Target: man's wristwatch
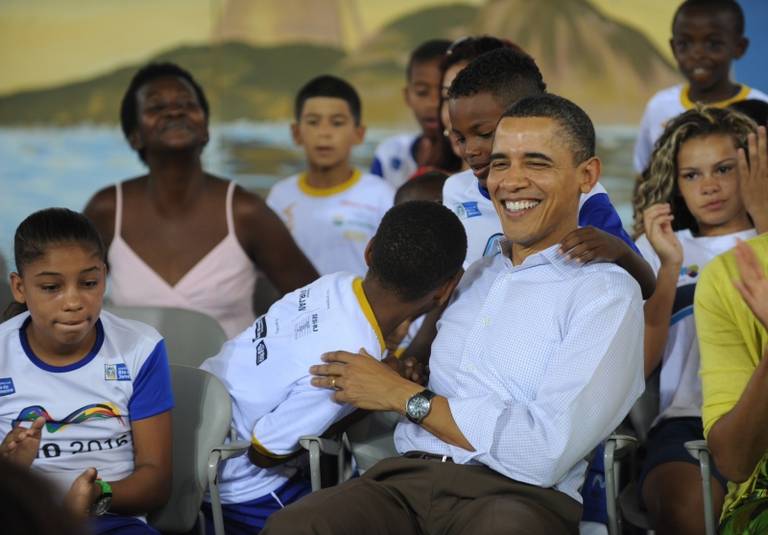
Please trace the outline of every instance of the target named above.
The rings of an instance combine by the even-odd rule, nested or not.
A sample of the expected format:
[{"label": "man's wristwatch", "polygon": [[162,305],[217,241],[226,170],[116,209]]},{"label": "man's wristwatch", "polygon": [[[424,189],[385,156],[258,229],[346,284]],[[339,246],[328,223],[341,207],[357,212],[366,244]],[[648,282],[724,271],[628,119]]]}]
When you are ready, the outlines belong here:
[{"label": "man's wristwatch", "polygon": [[112,497],[112,491],[111,486],[107,482],[97,478],[95,481],[101,488],[101,494],[94,503],[91,508],[91,516],[101,516],[108,512],[111,505]]},{"label": "man's wristwatch", "polygon": [[431,401],[436,395],[435,393],[427,389],[426,389],[409,398],[406,404],[405,415],[410,421],[416,424],[420,424],[426,416],[430,413],[431,407]]}]

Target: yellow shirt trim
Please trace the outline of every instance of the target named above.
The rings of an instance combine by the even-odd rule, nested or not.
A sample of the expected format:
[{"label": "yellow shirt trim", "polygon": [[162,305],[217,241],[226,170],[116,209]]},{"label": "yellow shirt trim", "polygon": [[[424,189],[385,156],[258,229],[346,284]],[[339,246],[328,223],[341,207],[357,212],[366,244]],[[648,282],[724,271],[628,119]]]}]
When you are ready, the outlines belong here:
[{"label": "yellow shirt trim", "polygon": [[305,172],[300,175],[298,181],[298,186],[301,191],[307,195],[315,197],[324,197],[334,195],[342,192],[352,187],[359,182],[362,175],[361,170],[355,169],[351,177],[347,180],[335,186],[328,188],[318,188],[307,183],[307,173]]},{"label": "yellow shirt trim", "polygon": [[354,293],[357,298],[363,313],[368,320],[376,335],[380,344],[380,348],[382,353],[385,351],[386,347],[383,335],[379,325],[368,300],[363,290],[361,278],[356,277],[353,282],[353,289]]},{"label": "yellow shirt trim", "polygon": [[[711,103],[705,104],[706,107],[724,108],[733,103],[741,101],[746,99],[751,90],[751,88],[744,84],[741,84],[741,88],[737,94],[731,98]],[[692,109],[696,106],[695,102],[691,101],[689,97],[690,85],[686,84],[681,91],[680,96],[681,103],[686,110]]]},{"label": "yellow shirt trim", "polygon": [[281,455],[276,454],[270,451],[253,435],[251,439],[251,444],[254,449],[260,454],[267,457],[274,459],[282,459],[291,457],[291,454]]}]

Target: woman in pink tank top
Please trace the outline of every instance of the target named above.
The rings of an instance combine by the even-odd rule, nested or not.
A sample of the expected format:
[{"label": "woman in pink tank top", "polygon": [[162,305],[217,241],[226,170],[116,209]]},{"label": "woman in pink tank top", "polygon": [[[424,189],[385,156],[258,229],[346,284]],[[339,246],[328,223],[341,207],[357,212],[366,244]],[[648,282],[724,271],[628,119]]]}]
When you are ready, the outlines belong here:
[{"label": "woman in pink tank top", "polygon": [[263,272],[281,293],[289,292],[318,278],[317,272],[297,246],[285,226],[260,197],[228,181],[206,173],[202,167],[201,154],[209,139],[208,127],[209,107],[202,89],[188,72],[173,63],[148,64],[135,74],[123,98],[121,109],[121,126],[129,143],[149,169],[149,173],[106,188],[93,195],[85,209],[86,215],[94,222],[108,247],[112,300],[116,305],[177,307],[200,311],[218,319],[229,337],[236,335],[253,322],[252,297],[258,271]]}]

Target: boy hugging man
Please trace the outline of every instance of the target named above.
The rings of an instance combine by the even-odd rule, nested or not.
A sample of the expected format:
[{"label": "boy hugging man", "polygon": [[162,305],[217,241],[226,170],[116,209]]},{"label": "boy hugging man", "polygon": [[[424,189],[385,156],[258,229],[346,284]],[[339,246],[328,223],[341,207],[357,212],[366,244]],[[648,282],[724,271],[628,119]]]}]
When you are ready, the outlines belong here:
[{"label": "boy hugging man", "polygon": [[441,141],[443,135],[440,131],[439,110],[442,73],[439,66],[450,45],[450,41],[437,39],[424,42],[411,53],[406,70],[406,85],[403,91],[405,103],[410,109],[421,130],[419,134],[401,134],[390,137],[381,142],[376,149],[370,173],[379,176],[396,188],[406,182],[420,167],[428,164],[435,146]]},{"label": "boy hugging man", "polygon": [[664,130],[665,125],[669,120],[700,103],[708,106],[726,107],[733,103],[748,99],[768,101],[768,95],[756,89],[735,82],[730,79],[731,62],[742,57],[747,49],[749,42],[744,35],[745,21],[743,11],[735,0],[686,0],[679,6],[673,18],[670,45],[679,69],[688,82],[661,90],[652,97],[646,106],[634,151],[634,168],[637,173],[642,173],[649,164],[654,144]]},{"label": "boy hugging man", "polygon": [[[462,225],[451,211],[434,202],[412,201],[393,207],[383,218],[380,226],[364,252],[368,270],[363,278],[344,272],[322,276],[314,282],[281,298],[247,330],[225,344],[218,355],[205,361],[202,367],[222,380],[233,399],[232,426],[240,439],[250,440],[252,446],[248,455],[227,460],[220,476],[220,489],[227,534],[257,533],[270,514],[307,494],[310,489],[309,482],[297,476],[296,469],[283,463],[300,453],[300,436],[322,434],[328,427],[353,411],[355,407],[334,401],[333,392],[312,386],[309,367],[320,362],[323,353],[341,348],[350,351],[362,349],[379,360],[385,352],[385,341],[399,325],[445,303],[459,279],[466,250],[466,238]],[[204,504],[203,509],[210,523],[210,505]],[[386,373],[396,374],[389,367],[383,367]],[[339,381],[335,388],[344,388],[344,381]]]},{"label": "boy hugging man", "polygon": [[295,143],[303,147],[307,161],[307,171],[283,180],[274,185],[265,201],[283,220],[299,246],[321,275],[342,271],[365,275],[366,266],[363,254],[367,243],[374,234],[384,214],[393,204],[394,189],[381,179],[354,168],[350,162],[350,154],[353,147],[363,141],[365,129],[361,122],[361,105],[359,96],[351,84],[334,76],[324,75],[311,80],[298,92],[295,102],[295,122],[291,127]]}]

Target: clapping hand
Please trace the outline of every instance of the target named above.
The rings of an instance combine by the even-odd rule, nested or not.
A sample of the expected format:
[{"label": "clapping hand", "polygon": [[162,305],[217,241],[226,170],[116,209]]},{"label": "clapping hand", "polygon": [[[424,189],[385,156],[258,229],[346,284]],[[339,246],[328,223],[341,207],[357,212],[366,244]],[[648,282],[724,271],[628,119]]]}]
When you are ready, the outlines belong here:
[{"label": "clapping hand", "polygon": [[734,251],[734,255],[740,276],[740,280],[734,280],[733,283],[746,303],[763,326],[768,329],[768,280],[765,273],[765,266],[761,265],[755,252],[747,243],[739,241]]}]

